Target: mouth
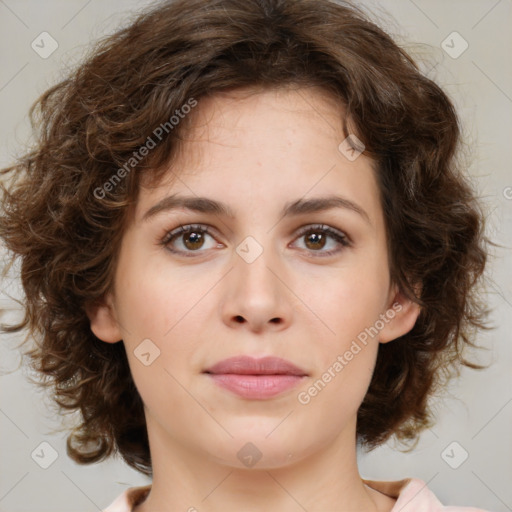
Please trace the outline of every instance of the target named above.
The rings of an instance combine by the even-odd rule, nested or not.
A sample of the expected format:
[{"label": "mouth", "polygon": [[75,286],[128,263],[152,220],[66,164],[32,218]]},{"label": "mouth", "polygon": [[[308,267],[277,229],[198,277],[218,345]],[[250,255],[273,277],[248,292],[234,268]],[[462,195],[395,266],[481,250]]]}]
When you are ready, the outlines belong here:
[{"label": "mouth", "polygon": [[308,374],[305,370],[284,359],[273,357],[255,358],[247,356],[238,356],[220,361],[203,372],[219,386],[243,398],[261,400],[271,398],[281,394],[297,386]]}]

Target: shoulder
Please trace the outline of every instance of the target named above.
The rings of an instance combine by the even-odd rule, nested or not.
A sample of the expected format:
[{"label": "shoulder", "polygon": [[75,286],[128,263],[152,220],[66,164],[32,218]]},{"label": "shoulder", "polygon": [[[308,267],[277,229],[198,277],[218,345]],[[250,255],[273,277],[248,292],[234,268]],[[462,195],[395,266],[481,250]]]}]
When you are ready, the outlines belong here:
[{"label": "shoulder", "polygon": [[[398,481],[375,481],[363,479],[363,482],[370,487],[392,498],[396,498],[396,502],[391,512],[490,512],[483,509],[471,507],[457,506],[444,506],[438,499],[423,480],[416,478],[408,478]],[[130,488],[123,492],[110,506],[103,510],[103,512],[131,512],[133,506],[143,501],[149,492],[151,485]]]},{"label": "shoulder", "polygon": [[131,512],[134,506],[143,501],[151,489],[151,485],[146,485],[148,486],[133,487],[126,490],[120,495],[105,509],[101,512]]},{"label": "shoulder", "polygon": [[388,496],[396,499],[396,503],[390,512],[489,512],[479,508],[460,506],[444,506],[429,488],[423,480],[416,478],[407,478],[399,481],[382,481],[362,480],[366,485]]}]

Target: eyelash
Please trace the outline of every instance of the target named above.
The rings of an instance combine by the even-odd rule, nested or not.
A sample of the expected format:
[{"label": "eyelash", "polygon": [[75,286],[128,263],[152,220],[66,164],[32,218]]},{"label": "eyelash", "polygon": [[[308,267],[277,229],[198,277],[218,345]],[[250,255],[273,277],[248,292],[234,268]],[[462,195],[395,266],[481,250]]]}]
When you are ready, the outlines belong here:
[{"label": "eyelash", "polygon": [[[209,226],[200,224],[190,224],[188,225],[183,225],[167,233],[161,241],[161,245],[171,252],[177,254],[185,255],[187,257],[194,257],[193,253],[205,252],[204,250],[190,251],[175,250],[170,247],[170,243],[176,238],[185,234],[193,232],[199,232],[203,235],[206,234],[214,238],[215,237]],[[350,247],[352,244],[348,237],[341,232],[323,224],[316,224],[303,227],[299,231],[295,240],[299,239],[307,234],[320,232],[331,237],[343,247]],[[318,251],[310,250],[310,252],[319,254],[314,257],[326,257],[331,256],[341,251],[343,249],[337,249],[328,251]]]}]

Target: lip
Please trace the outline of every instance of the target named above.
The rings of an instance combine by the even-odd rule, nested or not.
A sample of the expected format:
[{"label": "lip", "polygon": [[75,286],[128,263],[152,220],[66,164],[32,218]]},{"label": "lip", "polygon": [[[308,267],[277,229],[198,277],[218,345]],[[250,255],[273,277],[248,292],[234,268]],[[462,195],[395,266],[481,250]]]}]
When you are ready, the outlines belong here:
[{"label": "lip", "polygon": [[285,359],[274,357],[255,358],[248,356],[237,356],[220,361],[203,372],[219,386],[243,398],[264,400],[279,395],[298,385],[308,373]]}]

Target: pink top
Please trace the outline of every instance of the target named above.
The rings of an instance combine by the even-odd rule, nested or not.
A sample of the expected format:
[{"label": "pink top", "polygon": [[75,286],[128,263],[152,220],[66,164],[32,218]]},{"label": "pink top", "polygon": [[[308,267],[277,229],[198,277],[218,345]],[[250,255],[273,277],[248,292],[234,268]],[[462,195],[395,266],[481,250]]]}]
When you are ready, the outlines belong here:
[{"label": "pink top", "polygon": [[[380,481],[362,480],[366,485],[392,498],[396,498],[397,500],[391,512],[489,512],[479,508],[451,506],[444,506],[428,488],[425,482],[420,479],[414,478],[409,478],[398,481]],[[129,488],[122,494],[106,509],[102,512],[132,512],[133,506],[141,503],[146,497],[150,490],[151,485],[148,486]]]}]

